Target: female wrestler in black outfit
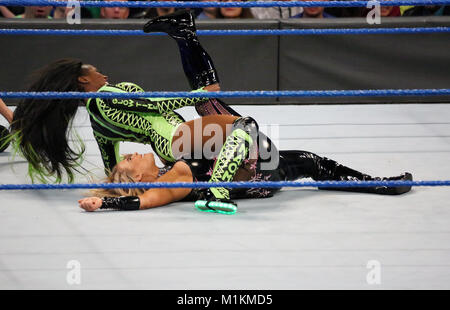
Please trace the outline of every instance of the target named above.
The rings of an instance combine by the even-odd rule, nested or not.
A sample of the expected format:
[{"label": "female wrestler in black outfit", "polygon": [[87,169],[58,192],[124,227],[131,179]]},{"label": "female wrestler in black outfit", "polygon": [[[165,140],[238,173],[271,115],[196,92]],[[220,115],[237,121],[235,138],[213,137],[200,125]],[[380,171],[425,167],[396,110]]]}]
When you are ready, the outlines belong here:
[{"label": "female wrestler in black outfit", "polygon": [[[211,159],[181,159],[173,165],[161,169],[157,167],[152,153],[142,155],[138,154],[126,155],[124,160],[117,164],[108,178],[107,183],[134,182],[177,182],[216,181],[278,181],[283,180],[290,181],[309,177],[319,181],[328,180],[339,181],[412,180],[412,176],[409,172],[397,177],[385,178],[375,178],[339,164],[334,161],[306,151],[276,151],[272,145],[272,152],[278,153],[279,159],[278,166],[274,169],[261,169],[261,165],[265,162],[259,157],[255,159],[243,159],[238,169],[231,173],[233,163],[241,154],[235,152],[228,157],[228,165],[222,165],[222,170],[230,171],[231,179],[212,180],[212,176],[222,162]],[[79,200],[79,206],[87,211],[94,211],[100,209],[134,210],[151,208],[165,205],[181,200],[196,201],[195,206],[201,211],[231,214],[236,213],[237,205],[231,199],[256,198],[264,198],[273,196],[280,188],[221,189],[220,194],[227,198],[219,198],[209,189],[169,188],[154,188],[149,190],[141,189],[120,189],[98,190],[94,194],[98,197],[92,197]],[[335,190],[390,195],[398,195],[410,191],[411,186],[389,187],[375,187],[334,188]],[[250,118],[245,118],[248,122],[247,131],[252,132],[256,123]],[[227,141],[223,147],[221,153],[227,146]],[[245,152],[247,157],[250,152]]]}]

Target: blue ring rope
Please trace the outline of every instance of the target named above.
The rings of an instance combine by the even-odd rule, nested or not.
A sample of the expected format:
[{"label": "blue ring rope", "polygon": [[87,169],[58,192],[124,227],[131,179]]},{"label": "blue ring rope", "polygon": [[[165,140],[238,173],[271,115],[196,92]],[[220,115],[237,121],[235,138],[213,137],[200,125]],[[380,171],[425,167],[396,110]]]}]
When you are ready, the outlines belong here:
[{"label": "blue ring rope", "polygon": [[[230,7],[319,7],[366,7],[369,1],[281,1],[270,1],[226,2],[216,2],[176,1],[133,1],[123,2],[113,1],[109,2],[89,1],[79,1],[80,7],[119,7],[142,8],[168,7],[183,8]],[[0,5],[11,6],[65,6],[76,1],[35,0],[0,0]],[[450,0],[395,0],[393,1],[378,1],[381,6],[394,6],[417,5],[450,5]]]},{"label": "blue ring rope", "polygon": [[[360,34],[378,34],[433,33],[446,33],[450,32],[450,27],[417,27],[415,28],[363,28],[353,29],[349,28],[333,29],[258,29],[252,30],[248,29],[236,30],[198,30],[197,34],[202,36],[213,35],[223,35],[227,36],[238,35],[330,35],[351,34],[355,35]],[[39,35],[48,36],[52,35],[67,36],[138,36],[161,35],[166,35],[163,33],[146,33],[141,30],[89,30],[59,29],[0,29],[0,35]]]},{"label": "blue ring rope", "polygon": [[207,92],[146,92],[124,93],[96,92],[15,92],[0,92],[0,98],[35,98],[40,99],[44,98],[49,99],[71,99],[75,98],[80,99],[98,98],[109,99],[132,99],[153,97],[174,98],[228,98],[245,97],[249,98],[256,97],[354,97],[377,96],[427,96],[450,95],[450,89],[381,89],[377,90],[306,90],[284,91],[229,91]]},{"label": "blue ring rope", "polygon": [[58,184],[0,184],[0,190],[42,190],[65,189],[89,189],[102,188],[106,189],[117,188],[142,188],[146,189],[155,188],[208,188],[215,187],[238,188],[270,188],[293,187],[297,188],[304,187],[317,187],[321,188],[326,187],[340,188],[345,187],[371,187],[386,186],[390,187],[409,186],[433,187],[438,186],[450,186],[450,180],[444,180],[440,181],[323,181],[307,182],[287,181],[265,182],[195,182],[191,183],[187,182],[169,183],[165,182],[149,183],[116,183]]}]

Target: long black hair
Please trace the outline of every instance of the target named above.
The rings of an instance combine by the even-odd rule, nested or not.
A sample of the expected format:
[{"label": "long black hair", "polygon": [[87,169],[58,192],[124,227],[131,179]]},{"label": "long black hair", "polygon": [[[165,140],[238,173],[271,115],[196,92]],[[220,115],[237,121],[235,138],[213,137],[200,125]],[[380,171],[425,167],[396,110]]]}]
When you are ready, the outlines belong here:
[{"label": "long black hair", "polygon": [[[81,100],[77,99],[38,99],[33,98],[22,100],[15,110],[11,130],[15,149],[29,162],[29,174],[33,181],[37,177],[42,181],[48,181],[50,177],[56,176],[56,182],[61,182],[63,173],[67,173],[68,181],[73,183],[74,173],[80,166],[80,161],[84,152],[84,146],[81,142],[76,150],[69,146],[69,130]],[[61,59],[49,64],[35,73],[35,77],[28,91],[33,92],[58,91],[58,92],[83,91],[78,81],[78,77],[84,74],[82,61],[75,59]]]}]

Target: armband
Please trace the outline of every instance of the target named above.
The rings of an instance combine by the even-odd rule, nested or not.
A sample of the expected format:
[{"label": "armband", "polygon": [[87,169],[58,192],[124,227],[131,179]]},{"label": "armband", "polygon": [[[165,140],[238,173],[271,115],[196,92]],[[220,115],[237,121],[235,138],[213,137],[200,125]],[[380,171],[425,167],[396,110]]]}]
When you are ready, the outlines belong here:
[{"label": "armband", "polygon": [[104,197],[102,200],[102,205],[99,209],[113,209],[129,211],[135,210],[139,210],[140,208],[140,201],[139,197],[135,196],[122,196],[120,197]]}]

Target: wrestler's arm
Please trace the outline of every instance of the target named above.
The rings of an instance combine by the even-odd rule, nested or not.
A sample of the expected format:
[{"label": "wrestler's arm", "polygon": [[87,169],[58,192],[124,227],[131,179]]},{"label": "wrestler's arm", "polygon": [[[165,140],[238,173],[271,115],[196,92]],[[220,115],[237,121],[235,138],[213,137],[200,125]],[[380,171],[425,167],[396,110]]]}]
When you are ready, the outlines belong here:
[{"label": "wrestler's arm", "polygon": [[0,114],[6,118],[9,123],[12,123],[13,119],[13,111],[10,109],[8,107],[2,99],[0,99]]},{"label": "wrestler's arm", "polygon": [[[166,205],[170,203],[178,201],[186,197],[190,193],[191,189],[187,188],[155,188],[147,190],[144,194],[137,197],[124,197],[110,198],[106,197],[102,199],[97,197],[91,197],[82,199],[78,201],[80,208],[81,208],[87,211],[94,211],[101,208],[104,209],[131,210],[142,210]],[[159,178],[156,182],[193,182],[192,172],[186,163],[182,162],[177,162],[172,169]]]},{"label": "wrestler's arm", "polygon": [[0,6],[0,11],[5,18],[13,18],[16,16],[5,6]]},{"label": "wrestler's arm", "polygon": [[[148,190],[143,194],[139,196],[141,204],[140,209],[145,209],[162,206],[174,202],[178,201],[184,198],[191,192],[191,188],[154,188],[149,190]],[[156,182],[193,182],[192,172],[186,163],[182,162],[177,162],[172,169],[158,179]]]}]

